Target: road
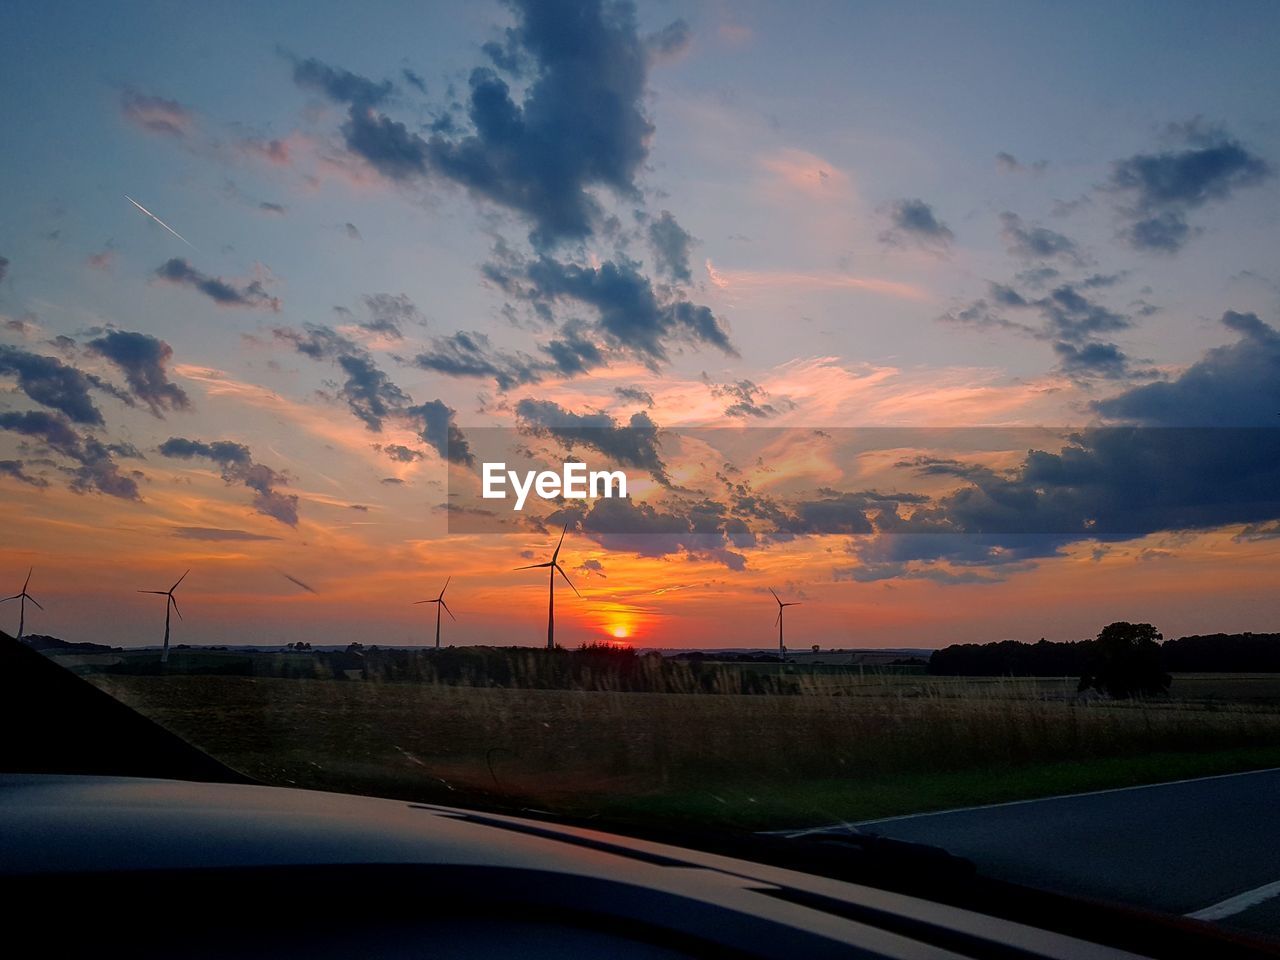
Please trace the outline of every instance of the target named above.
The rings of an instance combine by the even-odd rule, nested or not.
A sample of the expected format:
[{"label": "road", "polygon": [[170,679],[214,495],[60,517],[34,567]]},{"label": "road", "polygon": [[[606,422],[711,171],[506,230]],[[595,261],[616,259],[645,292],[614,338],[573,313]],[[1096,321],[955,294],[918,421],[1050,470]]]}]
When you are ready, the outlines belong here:
[{"label": "road", "polygon": [[1056,891],[1112,899],[1174,913],[1195,915],[1235,928],[1280,935],[1280,768],[1246,773],[870,821],[854,825],[861,831],[938,846],[973,861],[987,875]]}]

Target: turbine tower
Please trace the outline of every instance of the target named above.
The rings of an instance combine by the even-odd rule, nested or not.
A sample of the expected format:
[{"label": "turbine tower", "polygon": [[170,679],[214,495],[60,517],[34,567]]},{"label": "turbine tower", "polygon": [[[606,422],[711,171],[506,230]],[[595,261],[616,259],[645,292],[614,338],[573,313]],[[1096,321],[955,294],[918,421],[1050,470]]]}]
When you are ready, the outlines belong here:
[{"label": "turbine tower", "polygon": [[554,649],[554,575],[558,571],[574,592],[581,599],[581,595],[569,579],[558,562],[558,556],[566,534],[568,524],[566,523],[559,541],[549,562],[529,565],[516,568],[518,570],[541,568],[549,568],[549,595],[547,645],[548,650]]},{"label": "turbine tower", "polygon": [[17,640],[21,641],[23,635],[25,620],[25,604],[29,599],[40,611],[44,609],[34,597],[30,596],[27,590],[33,572],[33,568],[29,568],[28,575],[24,583],[22,590],[19,594],[4,598],[1,602],[5,602],[16,599],[20,601],[20,618],[17,636]]},{"label": "turbine tower", "polygon": [[778,629],[778,639],[780,660],[785,663],[785,647],[783,637],[783,611],[785,607],[796,605],[800,605],[800,602],[783,602],[773,590],[769,588],[770,592],[773,596],[778,605],[778,614],[776,622]]},{"label": "turbine tower", "polygon": [[167,596],[165,627],[161,663],[168,663],[170,632],[170,609],[178,614],[180,620],[182,617],[174,596],[174,592],[191,570],[187,570],[168,591],[140,590],[136,592]]},{"label": "turbine tower", "polygon": [[440,650],[441,642],[440,636],[441,620],[441,609],[449,613],[450,617],[456,622],[456,618],[449,609],[443,598],[446,589],[452,576],[446,579],[446,583],[437,598],[418,601],[413,605],[428,603],[433,603],[437,605],[435,642],[435,648]]}]

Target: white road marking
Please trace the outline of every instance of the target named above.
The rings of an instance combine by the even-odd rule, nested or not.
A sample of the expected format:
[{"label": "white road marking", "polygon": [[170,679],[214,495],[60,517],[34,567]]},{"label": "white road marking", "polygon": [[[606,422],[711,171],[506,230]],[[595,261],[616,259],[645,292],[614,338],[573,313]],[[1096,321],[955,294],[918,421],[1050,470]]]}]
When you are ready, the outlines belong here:
[{"label": "white road marking", "polygon": [[1189,918],[1206,921],[1216,921],[1245,911],[1254,906],[1280,895],[1280,881],[1275,881],[1197,911],[1185,915]]},{"label": "white road marking", "polygon": [[1035,798],[899,815],[853,823],[844,822],[796,830],[766,831],[770,833],[794,837],[832,830],[847,829],[913,819],[982,810],[994,809],[1060,800],[1072,799],[1211,781],[1222,779],[1280,772],[1280,767],[1262,769],[1162,782]]}]

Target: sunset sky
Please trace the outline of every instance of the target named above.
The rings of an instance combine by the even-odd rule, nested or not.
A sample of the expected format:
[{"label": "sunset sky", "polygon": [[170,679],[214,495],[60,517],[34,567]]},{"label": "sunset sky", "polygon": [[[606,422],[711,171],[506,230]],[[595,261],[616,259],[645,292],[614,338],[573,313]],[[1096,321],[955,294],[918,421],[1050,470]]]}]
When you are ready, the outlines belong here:
[{"label": "sunset sky", "polygon": [[[0,160],[0,594],[16,593],[34,565],[26,632],[131,646],[160,642],[163,590],[188,568],[174,643],[428,643],[434,627],[430,598],[451,575],[445,642],[540,644],[545,636],[546,579],[516,566],[543,561],[568,522],[562,562],[583,597],[557,591],[557,637],[564,645],[615,638],[641,646],[768,646],[776,642],[771,588],[803,605],[787,612],[790,647],[924,646],[1008,638],[1081,639],[1113,620],[1151,621],[1167,635],[1280,628],[1280,134],[1276,4],[895,4],[512,2],[504,4],[14,4],[0,36],[0,88],[8,133]],[[487,450],[520,448],[558,464],[567,432],[584,461],[623,464],[635,482],[630,502],[536,505],[495,525],[458,505]],[[14,603],[0,607],[0,629],[16,631]]]}]

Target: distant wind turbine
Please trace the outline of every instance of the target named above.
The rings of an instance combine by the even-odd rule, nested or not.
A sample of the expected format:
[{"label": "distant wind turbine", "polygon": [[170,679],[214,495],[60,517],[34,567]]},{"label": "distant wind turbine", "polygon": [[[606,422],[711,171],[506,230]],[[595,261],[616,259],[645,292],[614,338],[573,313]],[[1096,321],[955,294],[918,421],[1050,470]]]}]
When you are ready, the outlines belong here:
[{"label": "distant wind turbine", "polygon": [[778,629],[778,638],[780,659],[785,663],[785,648],[783,636],[783,611],[785,607],[796,605],[800,605],[800,602],[783,602],[773,590],[769,588],[770,592],[773,596],[778,605],[778,616],[776,622]]},{"label": "distant wind turbine", "polygon": [[559,541],[549,562],[523,566],[514,569],[519,570],[542,568],[549,568],[549,597],[547,643],[547,649],[554,649],[554,574],[558,571],[574,592],[580,599],[581,596],[558,562],[558,556],[566,534],[568,524],[566,523]]},{"label": "distant wind turbine", "polygon": [[170,625],[170,608],[179,615],[179,619],[183,619],[174,596],[174,592],[191,570],[187,570],[169,590],[165,591],[141,590],[137,592],[166,596],[166,618],[161,663],[167,663],[169,655]]},{"label": "distant wind turbine", "polygon": [[43,611],[43,607],[34,598],[30,596],[27,590],[33,572],[33,568],[29,568],[28,575],[20,593],[13,596],[4,598],[1,602],[5,602],[16,599],[20,600],[20,618],[17,636],[17,640],[21,641],[23,635],[25,620],[25,603],[29,600],[39,609]]},{"label": "distant wind turbine", "polygon": [[128,195],[123,196],[140,211],[152,220],[193,249],[196,249],[193,244],[153,213]]},{"label": "distant wind turbine", "polygon": [[435,644],[435,648],[439,649],[441,645],[440,633],[441,625],[441,609],[449,613],[450,617],[456,622],[456,618],[449,609],[443,598],[446,589],[451,579],[451,575],[447,580],[445,584],[437,598],[418,601],[413,605],[428,603],[433,603],[437,605]]}]

